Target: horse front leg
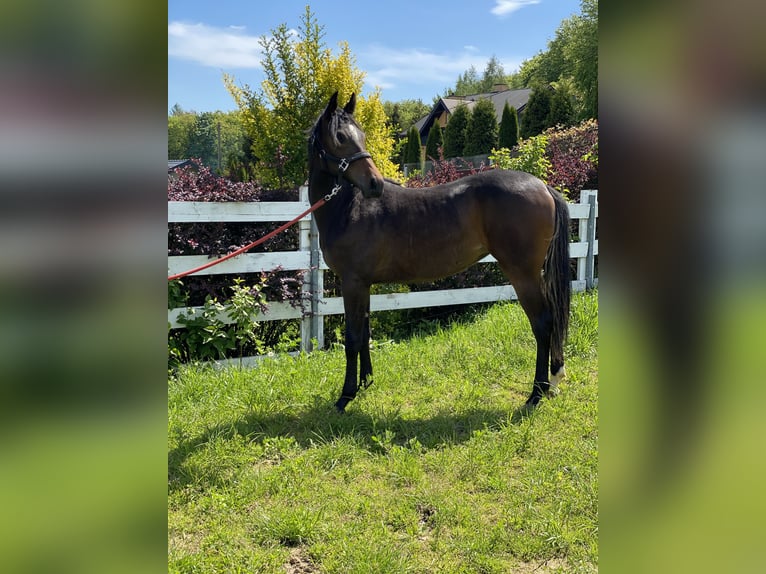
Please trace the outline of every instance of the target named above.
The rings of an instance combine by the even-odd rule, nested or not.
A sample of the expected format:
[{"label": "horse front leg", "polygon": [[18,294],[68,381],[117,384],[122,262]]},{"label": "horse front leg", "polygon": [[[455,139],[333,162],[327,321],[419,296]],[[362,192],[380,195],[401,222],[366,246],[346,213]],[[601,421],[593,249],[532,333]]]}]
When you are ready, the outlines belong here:
[{"label": "horse front leg", "polygon": [[357,367],[358,357],[362,356],[362,383],[366,382],[367,378],[371,373],[371,364],[369,356],[369,325],[367,313],[369,307],[370,287],[358,281],[344,280],[342,285],[346,325],[345,336],[346,371],[342,393],[335,405],[339,412],[344,412],[346,405],[355,398],[358,388],[357,381],[358,371]]},{"label": "horse front leg", "polygon": [[365,318],[363,330],[363,339],[360,351],[360,386],[363,390],[372,384],[373,380],[372,376],[373,374],[370,352],[370,348],[369,344],[371,336],[369,304],[365,313]]}]

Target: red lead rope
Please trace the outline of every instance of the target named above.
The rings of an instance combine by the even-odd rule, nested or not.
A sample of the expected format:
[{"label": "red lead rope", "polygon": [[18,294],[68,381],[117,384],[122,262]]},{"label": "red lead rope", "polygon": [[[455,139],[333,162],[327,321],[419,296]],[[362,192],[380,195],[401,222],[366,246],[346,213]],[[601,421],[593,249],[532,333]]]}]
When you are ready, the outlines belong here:
[{"label": "red lead rope", "polygon": [[261,238],[226,255],[195,268],[169,276],[168,281],[173,280],[193,274],[218,264],[226,260],[234,257],[270,239],[288,228],[310,213],[314,211],[326,203],[334,194],[324,197],[316,202],[308,209],[292,220],[288,222]]}]

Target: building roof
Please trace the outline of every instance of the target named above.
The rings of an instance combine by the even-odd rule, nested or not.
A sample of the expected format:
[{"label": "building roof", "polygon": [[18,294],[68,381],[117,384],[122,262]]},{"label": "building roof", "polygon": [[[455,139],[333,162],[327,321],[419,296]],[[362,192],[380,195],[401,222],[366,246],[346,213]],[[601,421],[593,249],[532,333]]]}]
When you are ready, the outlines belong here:
[{"label": "building roof", "polygon": [[191,163],[191,159],[183,159],[181,160],[168,160],[168,173],[170,173],[174,170],[179,167],[183,167]]},{"label": "building roof", "polygon": [[494,104],[497,120],[500,124],[505,103],[516,109],[517,113],[521,114],[533,89],[527,88],[521,89],[501,89],[496,91],[465,96],[449,96],[441,98],[435,103],[429,114],[420,119],[413,125],[419,130],[422,142],[425,142],[435,119],[439,117],[445,110],[450,116],[459,105],[464,104],[471,111],[478,100],[489,99]]}]

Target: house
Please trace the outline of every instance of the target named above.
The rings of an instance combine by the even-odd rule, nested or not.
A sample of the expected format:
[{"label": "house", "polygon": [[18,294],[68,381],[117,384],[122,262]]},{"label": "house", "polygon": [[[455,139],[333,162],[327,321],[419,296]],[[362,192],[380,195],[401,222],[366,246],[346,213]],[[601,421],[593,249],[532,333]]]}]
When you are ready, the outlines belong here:
[{"label": "house", "polygon": [[[520,120],[532,90],[531,88],[515,89],[509,89],[506,84],[496,84],[490,92],[464,96],[448,96],[441,98],[437,101],[429,114],[414,124],[419,131],[422,144],[424,145],[432,126],[438,121],[440,126],[444,128],[453,112],[459,105],[464,104],[471,110],[479,100],[490,99],[494,105],[498,124],[501,122],[503,109],[507,101],[509,107],[515,107]],[[406,132],[400,135],[406,138]]]},{"label": "house", "polygon": [[172,160],[168,159],[168,177],[169,181],[175,180],[178,176],[175,169],[193,166],[196,172],[197,166],[191,159],[176,160]]},{"label": "house", "polygon": [[180,168],[184,167],[188,165],[192,165],[192,161],[189,159],[182,160],[168,160],[168,172],[169,174],[173,173],[176,168]]}]

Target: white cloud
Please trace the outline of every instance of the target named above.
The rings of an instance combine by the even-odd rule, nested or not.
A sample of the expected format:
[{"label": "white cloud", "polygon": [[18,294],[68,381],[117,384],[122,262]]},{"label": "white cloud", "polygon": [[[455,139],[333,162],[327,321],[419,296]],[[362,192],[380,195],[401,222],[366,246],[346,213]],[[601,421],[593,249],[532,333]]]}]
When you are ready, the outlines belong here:
[{"label": "white cloud", "polygon": [[506,16],[525,6],[541,3],[541,0],[495,0],[495,6],[491,9],[491,13],[500,16]]},{"label": "white cloud", "polygon": [[243,26],[230,26],[226,28],[218,28],[199,23],[193,24],[175,21],[168,24],[168,56],[196,62],[204,66],[223,68],[261,68],[262,51],[260,44],[260,37],[245,34]]},{"label": "white cloud", "polygon": [[[439,85],[439,91],[454,84],[458,76],[473,66],[480,71],[486,66],[489,56],[481,54],[479,49],[473,46],[466,46],[461,53],[437,53],[415,48],[401,50],[383,46],[375,45],[360,52],[359,63],[367,71],[366,80],[367,86],[378,86],[384,89],[398,88],[404,85]],[[520,61],[497,57],[506,70],[517,69]]]},{"label": "white cloud", "polygon": [[482,58],[472,53],[465,52],[461,54],[439,54],[418,49],[397,49],[376,45],[362,52],[360,59],[364,61],[367,74],[366,80],[368,84],[385,88],[391,88],[400,83],[421,84],[427,84],[439,81],[446,83],[452,82],[459,74],[472,65],[480,66]]}]

